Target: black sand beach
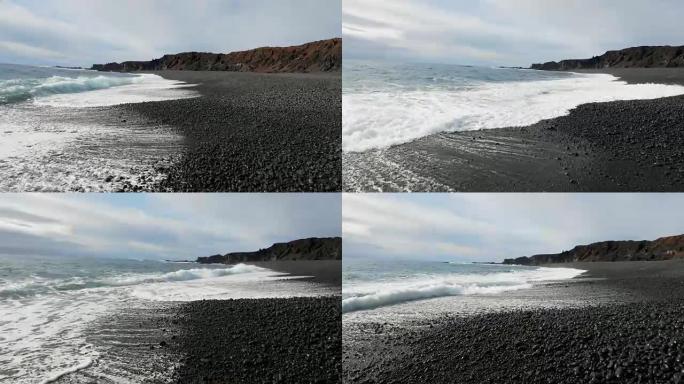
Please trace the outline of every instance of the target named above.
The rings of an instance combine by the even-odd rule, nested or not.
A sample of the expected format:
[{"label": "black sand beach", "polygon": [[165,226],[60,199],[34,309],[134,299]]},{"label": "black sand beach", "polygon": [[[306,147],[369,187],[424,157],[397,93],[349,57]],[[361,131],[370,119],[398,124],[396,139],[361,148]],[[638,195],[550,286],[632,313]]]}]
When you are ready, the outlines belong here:
[{"label": "black sand beach", "polygon": [[342,260],[298,260],[296,261],[282,261],[256,262],[248,263],[258,266],[281,272],[299,276],[307,276],[307,280],[313,282],[333,287],[341,288],[342,278]]},{"label": "black sand beach", "polygon": [[509,383],[681,383],[684,370],[684,261],[654,261],[650,262],[583,263],[559,265],[584,269],[588,272],[569,283],[527,291],[510,292],[499,299],[529,297],[539,301],[555,301],[560,297],[576,297],[585,304],[577,306],[509,309],[470,316],[445,316],[399,326],[379,323],[354,325],[353,329],[344,324],[344,382],[360,382]]},{"label": "black sand beach", "polygon": [[163,171],[169,176],[164,181],[154,186],[152,190],[177,192],[292,191],[339,191],[341,187],[341,79],[339,72],[324,74],[270,74],[188,71],[164,71],[155,73],[165,78],[199,85],[195,89],[202,94],[200,98],[131,104],[113,107],[124,116],[142,116],[148,120],[148,124],[170,126],[178,130],[184,138],[184,152],[179,160]]},{"label": "black sand beach", "polygon": [[[360,153],[343,153],[344,191],[400,191],[535,192],[683,191],[684,187],[684,96],[657,99],[584,104],[573,110],[568,116],[542,121],[531,126],[436,134],[386,149]],[[669,68],[653,69],[620,69],[600,71],[613,74],[630,83],[653,83],[684,84],[684,70]]]},{"label": "black sand beach", "polygon": [[180,367],[175,374],[175,383],[225,383],[229,382],[246,383],[276,382],[289,383],[330,383],[341,382],[341,311],[339,297],[324,298],[261,299],[252,300],[199,301],[182,305],[177,316],[179,325],[183,330],[175,347],[185,354]]},{"label": "black sand beach", "polygon": [[[341,381],[341,302],[339,296],[313,298],[217,300],[199,301],[182,304],[170,321],[178,323],[181,330],[180,337],[174,345],[178,352],[184,356],[174,376],[174,381],[180,383],[220,383],[229,382],[252,383],[270,382],[291,383],[335,383]],[[311,281],[338,287],[342,261],[285,261],[254,263],[265,267],[297,275],[311,276]]]}]

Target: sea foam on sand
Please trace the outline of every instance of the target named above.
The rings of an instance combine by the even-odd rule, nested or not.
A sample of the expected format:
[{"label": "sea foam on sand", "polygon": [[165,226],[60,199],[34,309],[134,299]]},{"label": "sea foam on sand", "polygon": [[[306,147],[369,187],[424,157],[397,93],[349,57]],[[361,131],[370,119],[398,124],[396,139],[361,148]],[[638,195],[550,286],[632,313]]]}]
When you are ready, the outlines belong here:
[{"label": "sea foam on sand", "polygon": [[571,77],[561,79],[528,81],[483,83],[456,89],[442,89],[438,83],[423,88],[343,93],[343,151],[360,152],[408,142],[431,134],[448,131],[460,131],[530,125],[540,121],[565,115],[573,108],[586,103],[622,100],[653,99],[684,94],[684,86],[656,84],[629,84],[609,74],[576,74]]}]

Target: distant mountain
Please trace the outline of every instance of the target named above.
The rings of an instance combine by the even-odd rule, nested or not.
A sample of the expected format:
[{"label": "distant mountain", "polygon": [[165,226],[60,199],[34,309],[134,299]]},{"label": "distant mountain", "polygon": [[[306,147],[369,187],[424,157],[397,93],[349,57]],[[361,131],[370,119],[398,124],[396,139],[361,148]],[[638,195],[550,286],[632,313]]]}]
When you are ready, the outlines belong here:
[{"label": "distant mountain", "polygon": [[91,69],[101,71],[125,72],[171,70],[205,71],[259,72],[266,73],[301,73],[339,71],[342,66],[342,38],[337,38],[313,42],[302,45],[289,47],[266,47],[245,51],[235,52],[224,54],[197,52],[189,52],[165,55],[161,58],[149,61],[129,61],[120,63],[94,64]]},{"label": "distant mountain", "polygon": [[292,260],[341,260],[342,256],[342,240],[339,236],[330,238],[311,238],[296,240],[285,243],[275,243],[271,247],[252,252],[240,252],[228,253],[224,255],[216,255],[205,257],[198,257],[196,261],[199,263],[216,263],[229,264],[245,262]]},{"label": "distant mountain", "polygon": [[607,241],[577,246],[570,250],[555,254],[543,254],[504,260],[503,264],[536,265],[551,263],[584,262],[609,261],[633,261],[666,260],[684,258],[684,235],[664,237],[651,241],[646,240],[638,241]]},{"label": "distant mountain", "polygon": [[559,62],[549,62],[541,64],[532,64],[531,69],[544,70],[566,70],[589,69],[616,68],[654,68],[677,67],[684,67],[684,46],[640,46],[614,51],[609,51],[602,55],[593,57],[589,59],[579,59],[563,60]]}]

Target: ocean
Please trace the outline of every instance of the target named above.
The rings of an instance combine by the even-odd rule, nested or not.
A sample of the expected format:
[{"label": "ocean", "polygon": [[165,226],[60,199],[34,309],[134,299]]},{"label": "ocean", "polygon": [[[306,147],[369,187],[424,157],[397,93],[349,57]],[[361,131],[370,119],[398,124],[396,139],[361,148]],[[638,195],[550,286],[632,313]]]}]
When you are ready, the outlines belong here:
[{"label": "ocean", "polygon": [[15,65],[0,64],[0,192],[44,191],[49,192],[78,191],[118,191],[126,181],[132,185],[140,184],[138,178],[142,174],[147,179],[158,179],[164,176],[154,169],[161,160],[178,154],[182,138],[171,129],[156,122],[150,122],[139,116],[110,108],[122,104],[161,101],[197,97],[199,93],[189,88],[194,85],[167,80],[153,74],[126,74]]},{"label": "ocean", "polygon": [[362,311],[369,313],[379,309],[420,301],[425,301],[438,298],[495,295],[510,291],[528,289],[538,284],[569,279],[581,275],[584,271],[572,268],[554,268],[530,266],[449,262],[392,260],[367,261],[355,259],[346,259],[343,263],[343,296],[342,307],[343,313]]},{"label": "ocean", "polygon": [[408,142],[435,133],[530,125],[539,121],[568,114],[570,110],[583,103],[639,99],[651,99],[684,94],[684,87],[675,85],[649,84],[628,84],[611,75],[468,66],[431,64],[399,64],[346,60],[343,69],[343,151],[348,152],[363,152]]},{"label": "ocean", "polygon": [[133,74],[47,67],[42,67],[8,64],[0,64],[0,105],[7,105],[28,102],[43,106],[66,107],[88,107],[103,106],[150,101],[157,101],[168,100],[191,96],[191,93],[176,92],[190,85],[164,79],[159,76],[151,74]]},{"label": "ocean", "polygon": [[[152,316],[154,309],[167,307],[179,302],[208,299],[253,298],[315,296],[331,294],[330,288],[315,284],[265,268],[242,264],[230,266],[152,261],[78,257],[0,256],[0,377],[0,383],[48,383],[66,373],[88,368],[94,376],[106,378],[108,382],[140,382],[146,373],[144,367],[136,367],[135,355],[108,353],[112,345],[124,342],[106,319],[139,311],[146,316]],[[172,366],[173,360],[160,362]]]}]

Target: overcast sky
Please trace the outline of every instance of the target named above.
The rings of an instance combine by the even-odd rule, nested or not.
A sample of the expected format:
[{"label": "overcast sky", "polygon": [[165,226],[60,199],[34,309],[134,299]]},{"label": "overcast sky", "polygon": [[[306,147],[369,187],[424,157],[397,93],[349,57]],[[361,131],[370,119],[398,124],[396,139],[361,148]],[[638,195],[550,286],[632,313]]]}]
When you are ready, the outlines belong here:
[{"label": "overcast sky", "polygon": [[249,49],[264,46],[287,46],[341,36],[341,0],[143,0],[0,0],[0,62],[22,64],[54,64],[88,66],[94,63],[131,60],[148,60],[160,57],[164,54],[186,51],[201,51],[224,52]]},{"label": "overcast sky", "polygon": [[251,251],[267,247],[274,243],[309,237],[341,236],[341,211],[340,196],[336,194],[300,194],[0,194],[0,254],[8,255],[83,256],[121,257],[139,259],[194,259],[199,256],[238,251]]},{"label": "overcast sky", "polygon": [[576,245],[607,240],[652,240],[663,236],[684,234],[684,222],[681,214],[684,210],[684,196],[680,194],[529,194],[345,194],[343,198],[343,220],[344,258],[389,258],[449,261],[501,261],[506,258],[545,253],[555,253],[570,249]]},{"label": "overcast sky", "polygon": [[416,0],[343,0],[343,30],[345,58],[368,59],[382,59],[418,62],[528,66],[532,63],[571,58],[588,58],[606,51],[641,45],[684,45],[684,2],[677,0]]}]

